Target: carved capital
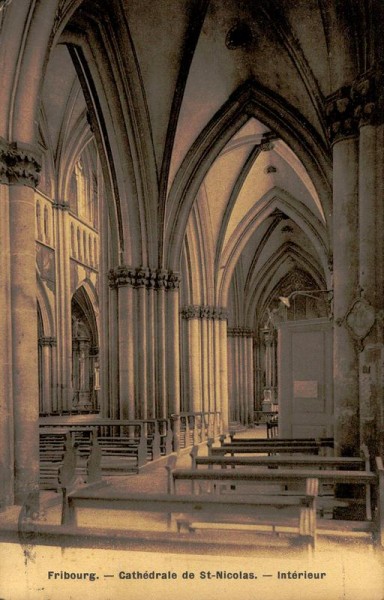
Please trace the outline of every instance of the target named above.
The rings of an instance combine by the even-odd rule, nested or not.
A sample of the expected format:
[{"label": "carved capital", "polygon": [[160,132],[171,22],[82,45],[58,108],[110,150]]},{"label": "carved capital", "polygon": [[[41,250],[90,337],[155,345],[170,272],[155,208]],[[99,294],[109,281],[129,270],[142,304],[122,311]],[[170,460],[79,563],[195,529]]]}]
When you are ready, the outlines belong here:
[{"label": "carved capital", "polygon": [[179,289],[181,280],[180,274],[176,272],[170,272],[168,273],[167,284],[167,289],[171,291],[177,289]]},{"label": "carved capital", "polygon": [[138,268],[135,273],[134,276],[134,281],[133,283],[134,287],[140,288],[145,287],[149,287],[149,282],[151,278],[151,271],[148,269],[142,268]]},{"label": "carved capital", "polygon": [[181,311],[181,317],[188,320],[191,319],[203,319],[224,320],[228,320],[228,314],[226,310],[222,307],[211,306],[207,305],[190,305],[184,307]]},{"label": "carved capital", "polygon": [[227,310],[225,308],[221,307],[218,307],[214,308],[214,314],[213,318],[219,320],[228,320],[229,314]]},{"label": "carved capital", "polygon": [[384,83],[384,75],[382,69],[378,68],[374,68],[364,74],[355,80],[352,86],[352,95],[355,107],[355,117],[358,119],[359,127],[366,125],[373,125],[382,124],[384,120],[384,91],[383,87]]},{"label": "carved capital", "polygon": [[33,147],[16,143],[8,143],[5,139],[0,139],[0,174],[1,182],[13,185],[24,185],[35,188],[39,180],[39,174],[41,170],[41,158],[39,153]]},{"label": "carved capital", "polygon": [[253,337],[253,332],[250,328],[244,327],[234,327],[232,328],[228,328],[227,331],[227,336],[230,337],[241,337],[248,338]]},{"label": "carved capital", "polygon": [[352,94],[352,86],[344,86],[335,93],[330,96],[326,99],[326,113],[328,128],[328,136],[331,144],[341,140],[358,135],[358,120],[355,114],[355,107]]},{"label": "carved capital", "polygon": [[200,306],[198,305],[189,305],[184,307],[181,311],[181,317],[187,320],[200,318]]},{"label": "carved capital", "polygon": [[180,284],[180,275],[174,272],[160,269],[156,270],[141,267],[137,268],[133,268],[121,265],[113,269],[108,272],[109,286],[112,288],[128,285],[135,288],[143,288],[155,290],[166,290],[166,291],[178,289]]},{"label": "carved capital", "polygon": [[57,200],[52,204],[52,208],[59,210],[65,211],[69,211],[70,209],[70,203],[64,200],[61,201]]},{"label": "carved capital", "polygon": [[381,67],[374,67],[354,80],[350,85],[344,86],[328,97],[325,104],[329,139],[332,144],[338,141],[358,134],[358,128],[368,124],[375,125],[384,123],[384,75]]},{"label": "carved capital", "polygon": [[52,347],[57,345],[57,343],[56,338],[50,337],[43,337],[39,338],[38,342],[40,346],[45,346]]},{"label": "carved capital", "polygon": [[115,288],[128,285],[133,285],[135,273],[134,269],[128,267],[123,265],[120,265],[114,269],[110,270],[108,275],[110,287]]}]

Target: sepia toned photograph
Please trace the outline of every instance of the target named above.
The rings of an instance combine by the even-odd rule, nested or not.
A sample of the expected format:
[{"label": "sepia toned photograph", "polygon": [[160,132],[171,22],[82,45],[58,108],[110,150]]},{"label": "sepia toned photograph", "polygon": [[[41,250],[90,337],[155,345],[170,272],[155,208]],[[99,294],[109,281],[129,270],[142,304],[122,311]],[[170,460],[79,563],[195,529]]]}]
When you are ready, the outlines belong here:
[{"label": "sepia toned photograph", "polygon": [[384,600],[384,0],[0,0],[0,600]]}]

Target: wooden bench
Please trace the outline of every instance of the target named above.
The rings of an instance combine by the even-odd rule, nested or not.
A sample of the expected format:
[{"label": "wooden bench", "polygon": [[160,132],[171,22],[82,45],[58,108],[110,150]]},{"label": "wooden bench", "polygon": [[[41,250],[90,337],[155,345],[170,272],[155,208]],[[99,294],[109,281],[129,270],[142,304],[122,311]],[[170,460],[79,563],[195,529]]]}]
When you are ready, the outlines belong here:
[{"label": "wooden bench", "polygon": [[220,455],[198,456],[198,446],[194,446],[190,453],[192,463],[190,467],[206,466],[210,467],[219,466],[223,468],[240,466],[293,467],[327,468],[369,470],[369,456],[366,446],[361,447],[361,457],[338,457],[318,456],[304,455],[296,456],[278,455],[256,456],[226,456]]},{"label": "wooden bench", "polygon": [[148,453],[147,441],[144,435],[141,435],[140,438],[136,438],[111,436],[102,436],[98,438],[99,444],[101,449],[102,457],[101,465],[102,471],[111,474],[123,474],[131,472],[137,473],[141,467],[147,463]]},{"label": "wooden bench", "polygon": [[217,447],[213,446],[213,440],[208,440],[207,444],[208,448],[208,454],[214,456],[224,456],[228,454],[233,456],[236,454],[265,454],[288,453],[292,454],[296,453],[307,454],[319,454],[321,447],[316,443],[297,444],[293,442],[289,445],[287,444],[274,444],[272,440],[264,440],[265,443],[261,444],[248,444],[250,443],[238,444],[223,443]]},{"label": "wooden bench", "polygon": [[[253,438],[235,437],[236,433],[231,432],[230,434],[230,444],[232,445],[236,444],[241,445],[251,445],[255,446],[262,445],[266,445],[270,444],[274,446],[278,445],[282,446],[287,445],[315,445],[326,448],[334,448],[334,438],[330,437],[308,438],[263,438]],[[225,434],[218,437],[222,446],[227,443]]]},{"label": "wooden bench", "polygon": [[[307,481],[306,492],[297,496],[254,496],[250,497],[232,496],[203,496],[164,494],[136,494],[121,490],[116,491],[109,487],[98,489],[87,487],[69,492],[63,500],[62,525],[77,526],[77,510],[84,508],[110,510],[118,510],[155,513],[162,513],[166,515],[167,528],[180,532],[187,523],[191,524],[190,532],[197,530],[195,521],[210,523],[218,529],[223,522],[232,531],[237,531],[232,543],[242,543],[240,526],[244,525],[244,518],[249,520],[245,528],[245,534],[251,534],[253,546],[257,542],[255,537],[269,527],[269,533],[276,534],[278,525],[281,525],[281,534],[288,525],[289,531],[285,531],[288,543],[311,548],[315,547],[317,479]],[[264,517],[259,513],[267,507],[294,509],[297,516],[288,520],[282,517],[281,510],[277,511],[272,520]],[[157,531],[160,539],[163,532]],[[176,515],[182,515],[181,519]]]},{"label": "wooden bench", "polygon": [[[262,456],[198,456],[198,447],[194,446],[190,452],[192,469],[205,466],[211,469],[215,467],[220,467],[221,469],[241,467],[264,467],[278,469],[306,468],[317,469],[329,469],[370,471],[370,460],[367,447],[363,445],[360,452],[360,457],[332,457],[324,456],[295,454],[294,456],[281,454]],[[329,489],[324,489],[324,483],[319,492],[319,505],[322,514],[331,511],[338,506],[345,507],[345,502],[340,502],[332,501],[329,497]],[[365,493],[366,497],[366,510],[367,518],[371,519],[371,486],[367,484]],[[325,487],[330,486],[326,482]]]},{"label": "wooden bench", "polygon": [[76,454],[70,434],[64,431],[61,431],[54,435],[50,433],[40,438],[40,445],[39,449],[40,459],[40,476],[39,481],[40,489],[53,490],[57,491],[61,488],[60,480],[64,472],[69,482],[75,479],[76,459]]},{"label": "wooden bench", "polygon": [[[113,474],[136,472],[147,463],[147,459],[157,459],[160,455],[160,436],[156,419],[146,421],[130,420],[95,419],[84,422],[78,422],[68,419],[61,419],[57,421],[53,419],[44,419],[40,427],[41,431],[47,428],[70,431],[76,438],[76,442],[81,455],[83,447],[86,450],[90,432],[94,431],[97,435],[102,455],[101,463],[103,471]],[[153,435],[147,436],[148,423],[152,424]]]},{"label": "wooden bench", "polygon": [[[269,468],[227,470],[223,469],[176,469],[171,462],[167,465],[168,475],[168,489],[169,493],[176,493],[176,481],[191,481],[193,493],[195,488],[194,484],[199,481],[205,481],[216,484],[214,488],[217,492],[217,484],[224,482],[236,485],[240,485],[247,481],[257,485],[276,483],[282,484],[295,483],[302,483],[308,479],[316,478],[320,482],[336,484],[345,484],[364,485],[367,489],[374,485],[376,489],[377,505],[374,516],[375,522],[373,526],[371,519],[370,490],[366,497],[366,519],[361,522],[361,529],[374,534],[376,540],[383,544],[384,539],[383,528],[384,500],[384,473],[381,458],[376,458],[377,472],[367,471],[339,470],[331,469],[311,469],[307,468],[297,469],[267,469]],[[347,533],[349,526],[344,523],[343,527]],[[257,489],[254,493],[260,493]]]},{"label": "wooden bench", "polygon": [[64,486],[74,485],[79,478],[86,483],[92,483],[101,480],[101,452],[96,436],[91,433],[86,443],[79,445],[73,435],[69,432],[54,431],[50,433],[46,433],[40,436],[40,488],[58,491]]}]

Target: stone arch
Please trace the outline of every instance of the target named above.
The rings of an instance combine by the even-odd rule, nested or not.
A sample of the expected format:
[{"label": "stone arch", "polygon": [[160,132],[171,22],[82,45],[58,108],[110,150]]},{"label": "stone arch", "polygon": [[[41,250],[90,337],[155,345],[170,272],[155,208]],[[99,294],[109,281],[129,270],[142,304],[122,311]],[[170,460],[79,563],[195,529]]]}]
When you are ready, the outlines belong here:
[{"label": "stone arch", "polygon": [[201,184],[209,169],[221,151],[233,136],[252,116],[261,121],[279,135],[302,161],[316,188],[326,217],[328,234],[331,240],[331,217],[332,213],[331,196],[331,165],[329,149],[327,145],[297,111],[281,98],[251,81],[241,86],[206,126],[190,149],[174,179],[169,195],[166,224],[164,261],[173,269],[178,269],[183,237],[190,212]]}]

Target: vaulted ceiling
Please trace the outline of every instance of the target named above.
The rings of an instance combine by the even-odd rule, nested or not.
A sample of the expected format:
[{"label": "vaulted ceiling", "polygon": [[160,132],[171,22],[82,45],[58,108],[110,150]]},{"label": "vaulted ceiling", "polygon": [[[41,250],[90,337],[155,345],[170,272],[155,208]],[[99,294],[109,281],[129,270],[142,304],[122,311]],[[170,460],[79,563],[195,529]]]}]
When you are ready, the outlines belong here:
[{"label": "vaulted ceiling", "polygon": [[[331,152],[327,131],[325,98],[372,65],[383,47],[373,14],[384,10],[377,0],[160,0],[64,1],[62,5],[53,50],[49,61],[42,96],[42,112],[46,135],[56,161],[81,127],[86,140],[90,124],[95,135],[116,212],[121,248],[128,263],[179,269],[186,233],[204,248],[206,278],[211,277],[213,291],[204,300],[216,303],[227,296],[232,275],[241,258],[248,286],[253,277],[249,270],[260,272],[282,248],[307,260],[324,280],[329,279],[328,262],[332,249]],[[283,219],[291,221],[283,234],[277,225]],[[70,146],[74,152],[80,151],[81,143]]]}]

